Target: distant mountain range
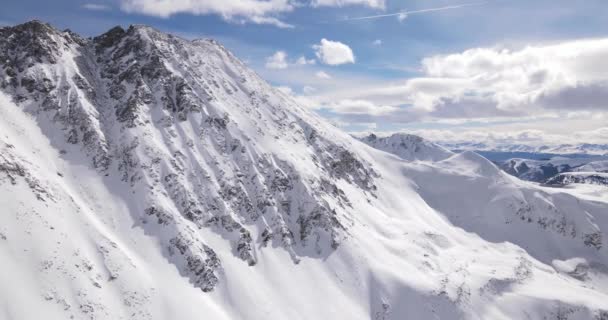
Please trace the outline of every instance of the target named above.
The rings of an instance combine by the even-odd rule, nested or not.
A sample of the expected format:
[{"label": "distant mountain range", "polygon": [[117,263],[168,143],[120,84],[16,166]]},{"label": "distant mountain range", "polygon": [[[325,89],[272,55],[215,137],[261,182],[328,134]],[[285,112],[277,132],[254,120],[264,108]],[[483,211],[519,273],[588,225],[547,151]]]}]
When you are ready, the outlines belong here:
[{"label": "distant mountain range", "polygon": [[437,142],[445,147],[452,150],[465,150],[478,151],[499,152],[504,153],[508,152],[515,153],[551,154],[555,155],[574,154],[601,155],[608,155],[608,144],[591,144],[587,143],[575,144],[545,145],[535,146],[523,144],[496,144],[469,142],[449,143],[451,142]]},{"label": "distant mountain range", "polygon": [[[391,153],[410,161],[440,161],[458,153],[473,151],[491,161],[507,173],[523,180],[537,182],[554,186],[576,183],[596,184],[601,185],[607,184],[605,178],[600,174],[608,172],[608,154],[604,155],[597,151],[608,147],[608,145],[588,144],[574,145],[564,145],[557,147],[533,147],[522,145],[504,145],[491,147],[485,144],[474,143],[462,144],[445,144],[435,143],[415,135],[404,133],[398,133],[386,135],[372,133],[364,136],[360,135],[356,138],[377,149]],[[561,151],[586,151],[586,153],[553,153]]]},{"label": "distant mountain range", "polygon": [[498,166],[506,172],[523,180],[531,181],[553,185],[576,183],[607,184],[605,180],[599,176],[608,172],[608,157],[596,156],[577,158],[555,157],[548,159],[538,160],[530,159],[514,158],[495,162]]}]

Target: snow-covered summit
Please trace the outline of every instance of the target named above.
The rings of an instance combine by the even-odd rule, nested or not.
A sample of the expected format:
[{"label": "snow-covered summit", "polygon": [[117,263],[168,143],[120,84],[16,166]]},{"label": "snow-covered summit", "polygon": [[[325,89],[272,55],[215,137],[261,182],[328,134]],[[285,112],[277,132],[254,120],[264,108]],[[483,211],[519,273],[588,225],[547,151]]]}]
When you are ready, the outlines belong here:
[{"label": "snow-covered summit", "polygon": [[452,155],[452,152],[439,145],[424,139],[418,136],[404,133],[395,133],[389,136],[379,136],[373,133],[358,139],[374,148],[396,155],[405,160],[412,161],[416,160],[429,161],[437,161],[442,160]]}]

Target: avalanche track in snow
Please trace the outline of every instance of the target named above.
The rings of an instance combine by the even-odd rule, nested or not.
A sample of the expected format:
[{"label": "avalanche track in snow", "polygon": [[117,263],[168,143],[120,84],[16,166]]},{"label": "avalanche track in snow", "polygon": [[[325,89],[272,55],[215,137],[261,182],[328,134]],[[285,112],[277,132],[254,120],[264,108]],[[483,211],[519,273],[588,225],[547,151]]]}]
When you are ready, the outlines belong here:
[{"label": "avalanche track in snow", "polygon": [[584,199],[517,180],[474,152],[456,154],[416,137],[394,137],[387,142],[360,141],[335,128],[263,80],[214,40],[185,40],[145,26],[117,27],[98,37],[87,39],[36,20],[18,26],[0,28],[0,315],[0,319],[405,319],[608,319],[608,256],[603,233],[608,227],[608,203]]}]

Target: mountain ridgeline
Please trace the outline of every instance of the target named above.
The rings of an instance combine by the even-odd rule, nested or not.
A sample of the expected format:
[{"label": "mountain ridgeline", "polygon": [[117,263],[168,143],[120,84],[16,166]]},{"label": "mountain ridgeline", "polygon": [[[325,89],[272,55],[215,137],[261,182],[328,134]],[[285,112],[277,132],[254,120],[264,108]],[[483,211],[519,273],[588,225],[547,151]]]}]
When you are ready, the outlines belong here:
[{"label": "mountain ridgeline", "polygon": [[[134,213],[144,228],[160,238],[172,261],[203,291],[212,291],[218,280],[216,271],[221,265],[214,251],[189,225],[214,230],[233,241],[234,252],[247,264],[254,265],[256,260],[252,245],[258,241],[283,247],[291,253],[295,261],[310,248],[315,255],[335,249],[345,235],[348,224],[343,217],[351,207],[349,199],[335,181],[341,181],[356,186],[363,197],[374,197],[376,174],[371,166],[349,151],[348,141],[328,140],[334,134],[305,117],[307,112],[260,79],[223,47],[213,40],[188,41],[145,26],[116,27],[97,37],[85,39],[69,31],[59,31],[42,22],[34,21],[17,26],[0,29],[1,88],[45,127],[64,156],[82,150],[101,175],[116,176],[129,185],[138,203]],[[306,169],[301,169],[299,163],[307,163]]]}]

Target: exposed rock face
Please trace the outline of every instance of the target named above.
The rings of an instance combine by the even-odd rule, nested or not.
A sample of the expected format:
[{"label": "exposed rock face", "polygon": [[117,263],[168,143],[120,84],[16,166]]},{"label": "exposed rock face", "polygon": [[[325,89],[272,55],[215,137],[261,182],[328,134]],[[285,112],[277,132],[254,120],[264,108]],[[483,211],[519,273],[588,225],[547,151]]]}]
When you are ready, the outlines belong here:
[{"label": "exposed rock face", "polygon": [[[283,246],[297,261],[300,254],[330,254],[346,235],[347,223],[342,221],[350,208],[349,196],[341,189],[343,185],[353,185],[366,197],[374,197],[376,173],[369,163],[348,151],[348,139],[327,139],[334,134],[317,125],[316,117],[300,118],[305,111],[263,81],[220,45],[212,40],[188,41],[144,26],[116,27],[97,37],[86,39],[67,31],[59,31],[44,23],[33,21],[22,25],[0,29],[1,87],[23,108],[35,116],[57,145],[69,144],[74,146],[62,152],[84,152],[100,174],[128,185],[132,193],[147,200],[136,205],[141,209],[137,218],[148,233],[159,238],[166,250],[166,255],[193,284],[205,291],[211,291],[221,278],[218,272],[222,262],[196,229],[207,228],[221,234],[233,247],[234,254],[250,265],[256,265],[255,242]],[[38,188],[35,180],[16,164],[2,162],[8,155],[0,157],[0,169],[8,176],[18,175],[26,177],[34,189]],[[294,144],[298,148],[283,148]]]}]

